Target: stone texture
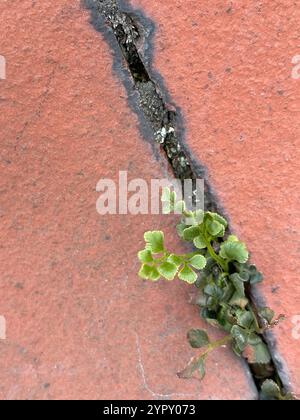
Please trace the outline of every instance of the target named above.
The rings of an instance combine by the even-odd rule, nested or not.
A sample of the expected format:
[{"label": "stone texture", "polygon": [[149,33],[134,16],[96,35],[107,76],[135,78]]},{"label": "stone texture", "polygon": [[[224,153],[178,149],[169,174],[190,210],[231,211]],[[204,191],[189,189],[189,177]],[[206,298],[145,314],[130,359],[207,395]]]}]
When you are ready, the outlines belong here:
[{"label": "stone texture", "polygon": [[[295,77],[299,72],[292,63],[293,57],[300,54],[298,29],[300,17],[299,1],[227,1],[205,0],[200,2],[193,0],[170,0],[162,1],[132,0],[131,5],[141,9],[156,25],[154,56],[154,66],[164,78],[165,84],[175,103],[180,107],[186,120],[187,142],[193,155],[207,166],[210,179],[231,219],[233,228],[246,241],[252,252],[252,259],[265,274],[265,284],[259,287],[257,294],[279,314],[286,314],[287,320],[274,331],[276,343],[274,353],[283,365],[280,370],[286,384],[300,395],[300,371],[299,318],[300,310],[299,221],[300,79]],[[298,318],[298,331],[295,323]]]},{"label": "stone texture", "polygon": [[30,0],[1,2],[0,10],[1,30],[0,52],[7,59],[7,79],[0,82],[1,109],[0,118],[0,207],[1,229],[0,256],[0,314],[7,319],[7,340],[0,340],[0,399],[173,399],[255,399],[257,395],[247,368],[227,349],[222,349],[209,360],[210,373],[204,382],[179,380],[175,375],[194,353],[185,341],[186,331],[191,327],[204,326],[195,308],[187,304],[190,288],[178,282],[152,284],[144,283],[137,277],[138,263],[136,254],[143,244],[143,231],[164,226],[169,235],[169,244],[175,248],[179,245],[174,233],[174,219],[160,216],[100,216],[96,211],[96,184],[100,178],[117,179],[118,170],[128,170],[130,179],[141,178],[148,180],[167,176],[169,170],[159,156],[141,136],[137,118],[128,104],[126,91],[119,78],[126,77],[118,63],[118,74],[113,73],[113,57],[107,42],[89,23],[89,12],[82,9],[79,1],[34,2]]}]

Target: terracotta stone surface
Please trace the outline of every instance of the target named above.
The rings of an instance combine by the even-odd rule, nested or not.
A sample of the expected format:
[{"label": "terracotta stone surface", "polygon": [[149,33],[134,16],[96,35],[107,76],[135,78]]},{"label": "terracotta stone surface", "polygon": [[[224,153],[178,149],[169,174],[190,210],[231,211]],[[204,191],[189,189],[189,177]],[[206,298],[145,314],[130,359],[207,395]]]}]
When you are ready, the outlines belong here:
[{"label": "terracotta stone surface", "polygon": [[252,259],[265,274],[265,284],[259,287],[258,294],[279,314],[284,313],[288,319],[274,331],[277,344],[273,354],[282,362],[281,373],[286,385],[300,395],[300,345],[299,322],[300,306],[299,221],[300,97],[300,80],[296,57],[300,55],[299,35],[300,1],[258,1],[172,0],[160,1],[134,0],[130,3],[144,12],[156,25],[155,39],[154,68],[159,71],[174,102],[181,108],[185,118],[188,144],[193,155],[207,166],[210,179],[231,219],[233,228],[246,241],[252,252]]},{"label": "terracotta stone surface", "polygon": [[168,170],[164,162],[140,134],[138,119],[128,104],[126,91],[119,79],[127,77],[118,63],[118,74],[113,73],[113,55],[103,36],[95,31],[89,21],[89,13],[80,6],[80,2],[67,0],[36,2],[25,0],[0,2],[0,52],[7,60],[7,80],[0,80],[0,169],[0,218],[1,222],[0,259],[0,315],[5,317],[7,323],[6,340],[0,339],[0,399],[7,399],[243,399],[255,399],[257,394],[247,368],[227,349],[221,349],[208,362],[210,373],[204,382],[179,380],[175,375],[195,353],[190,349],[185,339],[189,327],[204,326],[195,307],[187,304],[190,288],[178,282],[151,284],[142,282],[137,276],[138,264],[136,253],[143,245],[143,231],[165,226],[171,247],[179,247],[173,228],[174,219],[160,216],[100,216],[96,211],[96,184],[101,177],[117,180],[118,170],[128,170],[129,179],[142,178],[148,180],[167,176]]}]

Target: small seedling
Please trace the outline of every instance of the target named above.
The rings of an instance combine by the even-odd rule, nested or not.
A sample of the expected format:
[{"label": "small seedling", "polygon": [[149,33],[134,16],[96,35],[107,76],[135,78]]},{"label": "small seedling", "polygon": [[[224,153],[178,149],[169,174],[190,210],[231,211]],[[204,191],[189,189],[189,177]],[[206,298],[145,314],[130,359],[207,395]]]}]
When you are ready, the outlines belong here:
[{"label": "small seedling", "polygon": [[[269,308],[256,309],[248,298],[250,286],[263,281],[263,277],[254,265],[249,264],[249,253],[245,244],[235,236],[227,234],[228,226],[226,219],[216,213],[199,210],[194,212],[187,210],[184,201],[177,202],[176,193],[167,188],[163,191],[162,200],[164,214],[175,212],[181,214],[181,221],[177,227],[178,235],[185,241],[193,244],[196,251],[180,255],[173,253],[166,248],[164,235],[163,231],[154,231],[146,232],[144,236],[146,244],[145,249],[139,252],[138,257],[142,264],[139,274],[141,278],[155,282],[163,278],[171,282],[177,277],[182,281],[195,286],[199,289],[200,296],[199,303],[201,315],[209,324],[219,328],[228,333],[223,339],[213,342],[209,338],[206,331],[198,329],[191,329],[187,335],[190,344],[193,348],[202,349],[202,353],[191,360],[183,371],[178,373],[179,378],[190,378],[197,373],[202,380],[205,375],[205,362],[210,353],[219,347],[231,344],[233,351],[237,356],[246,358],[250,364],[256,367],[271,364],[271,356],[263,337],[265,331],[277,325],[283,317],[275,318],[274,311]],[[267,397],[272,393],[271,398],[281,395],[281,399],[285,398],[280,388],[275,382],[268,380],[262,385],[262,391]]]}]

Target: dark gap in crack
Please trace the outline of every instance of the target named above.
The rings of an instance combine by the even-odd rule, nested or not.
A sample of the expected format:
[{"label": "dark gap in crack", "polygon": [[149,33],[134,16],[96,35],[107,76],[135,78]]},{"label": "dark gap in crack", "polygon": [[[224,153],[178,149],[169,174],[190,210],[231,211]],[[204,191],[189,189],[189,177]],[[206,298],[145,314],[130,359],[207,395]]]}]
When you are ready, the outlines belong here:
[{"label": "dark gap in crack", "polygon": [[[182,186],[185,179],[193,180],[193,186],[196,190],[196,179],[204,179],[205,188],[204,201],[205,209],[212,211],[221,211],[216,197],[206,179],[206,169],[198,163],[193,162],[191,157],[185,148],[183,138],[181,127],[181,117],[178,110],[166,101],[158,83],[154,81],[152,76],[146,65],[142,56],[141,50],[144,44],[144,40],[147,36],[142,24],[137,17],[127,11],[123,11],[116,0],[85,0],[86,6],[98,14],[98,18],[102,18],[111,29],[121,50],[133,80],[135,88],[139,95],[139,105],[152,132],[156,142],[160,144],[165,153],[174,173],[175,178],[181,180]],[[196,191],[194,191],[194,199],[196,196]]]},{"label": "dark gap in crack", "polygon": [[[139,95],[139,105],[151,130],[156,141],[160,143],[172,168],[175,177],[183,182],[186,178],[195,181],[200,178],[205,178],[205,209],[224,213],[221,209],[216,196],[206,178],[206,169],[199,162],[195,162],[185,148],[183,136],[180,127],[180,116],[177,109],[166,101],[157,82],[147,68],[146,61],[141,52],[147,34],[138,17],[129,11],[121,9],[119,3],[123,6],[128,6],[121,0],[84,0],[84,4],[96,14],[96,20],[101,19],[111,28],[123,55],[133,80],[135,88]],[[273,362],[262,369],[258,366],[248,364],[251,373],[258,390],[259,390],[264,379],[273,379],[283,387],[277,364]],[[250,289],[246,295],[252,303],[256,306]],[[268,347],[268,341],[264,340]]]}]

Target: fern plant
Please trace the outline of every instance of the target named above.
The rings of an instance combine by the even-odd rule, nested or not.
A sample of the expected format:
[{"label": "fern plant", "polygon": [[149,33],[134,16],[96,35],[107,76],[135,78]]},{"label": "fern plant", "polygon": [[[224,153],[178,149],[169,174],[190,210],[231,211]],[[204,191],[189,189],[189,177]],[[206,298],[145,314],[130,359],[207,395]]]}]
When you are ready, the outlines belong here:
[{"label": "fern plant", "polygon": [[[202,349],[201,353],[193,358],[188,364],[184,370],[178,373],[179,378],[190,378],[197,373],[202,380],[206,374],[205,363],[207,358],[212,351],[221,346],[231,344],[233,350],[238,357],[245,357],[252,366],[261,366],[270,364],[271,356],[263,337],[264,332],[278,324],[282,317],[275,319],[274,311],[266,307],[258,309],[252,305],[247,296],[251,286],[263,281],[263,277],[254,265],[249,264],[249,253],[245,244],[235,236],[227,234],[228,226],[226,219],[216,213],[199,210],[193,212],[186,209],[185,203],[177,200],[176,193],[166,187],[162,196],[163,212],[167,214],[174,212],[181,214],[181,220],[177,227],[178,235],[185,241],[193,244],[195,251],[180,255],[174,253],[166,248],[164,235],[163,231],[151,231],[145,233],[145,249],[139,252],[138,256],[142,265],[139,274],[140,278],[155,282],[163,278],[171,282],[177,277],[182,281],[195,286],[199,289],[199,298],[197,302],[201,309],[201,315],[208,323],[225,331],[227,335],[222,339],[212,343],[205,330],[195,329],[190,330],[187,335],[190,345],[196,349]],[[262,386],[262,390],[268,397],[277,399],[280,391],[280,399],[290,399],[290,394],[283,395],[278,384],[271,380],[267,380]]]}]

